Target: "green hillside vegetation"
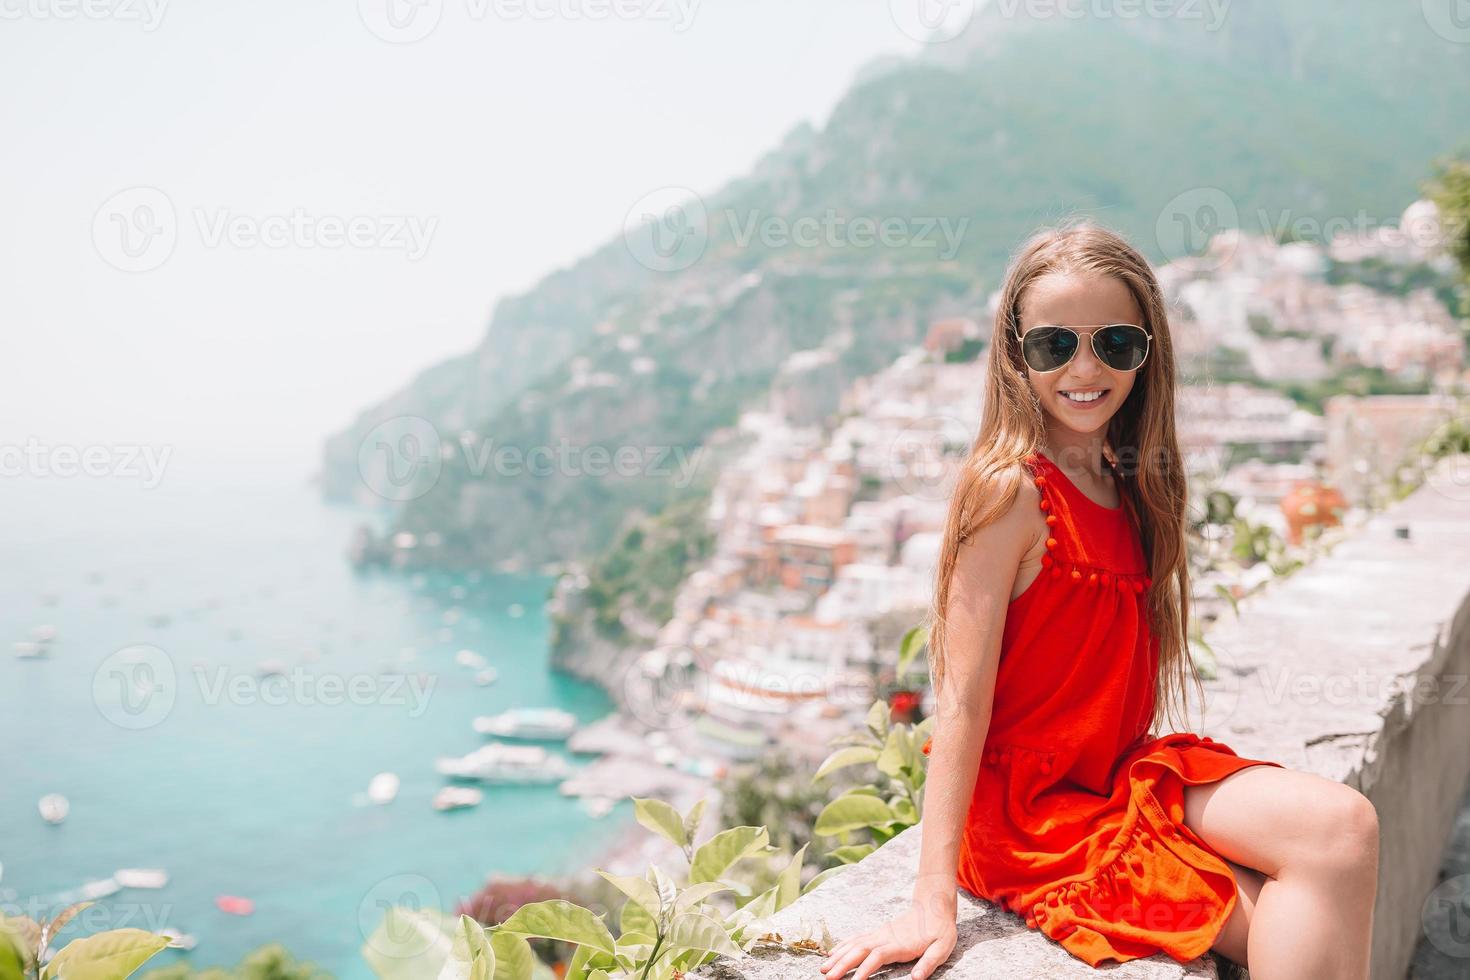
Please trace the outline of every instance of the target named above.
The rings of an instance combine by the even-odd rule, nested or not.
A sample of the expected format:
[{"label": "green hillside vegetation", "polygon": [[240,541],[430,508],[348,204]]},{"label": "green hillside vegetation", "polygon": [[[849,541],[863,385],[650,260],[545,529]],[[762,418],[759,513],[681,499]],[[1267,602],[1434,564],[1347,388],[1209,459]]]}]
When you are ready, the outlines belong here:
[{"label": "green hillside vegetation", "polygon": [[[1041,224],[1089,217],[1127,234],[1153,261],[1165,261],[1218,228],[1215,214],[1197,209],[1197,190],[1214,187],[1229,196],[1239,226],[1261,234],[1298,221],[1393,220],[1416,197],[1427,163],[1468,136],[1460,95],[1470,89],[1470,56],[1429,29],[1418,5],[1372,5],[1349,16],[1324,0],[1289,4],[1236,0],[1221,31],[1175,21],[1064,21],[1038,26],[976,22],[981,39],[867,73],[837,106],[823,130],[800,125],[748,175],[706,199],[709,243],[700,261],[675,273],[644,270],[619,240],[497,309],[484,348],[440,368],[372,410],[327,448],[328,488],[352,487],[360,432],[380,418],[411,411],[433,419],[448,440],[465,427],[500,446],[595,446],[692,455],[748,408],[759,407],[790,354],[823,346],[834,350],[843,383],[878,369],[919,340],[934,317],[979,313],[1018,243]],[[705,496],[716,468],[711,454],[687,482],[659,473],[593,478],[577,472],[533,477],[473,472],[460,457],[448,460],[434,490],[404,505],[399,528],[442,534],[442,547],[418,550],[415,561],[468,567],[508,558],[596,561],[637,519]],[[846,220],[898,218],[916,236],[932,220],[963,231],[956,254],[946,259],[939,235],[894,248],[736,240],[753,219],[833,216]],[[574,358],[582,358],[598,385],[572,385]],[[636,358],[650,358],[653,370],[634,371]]]}]

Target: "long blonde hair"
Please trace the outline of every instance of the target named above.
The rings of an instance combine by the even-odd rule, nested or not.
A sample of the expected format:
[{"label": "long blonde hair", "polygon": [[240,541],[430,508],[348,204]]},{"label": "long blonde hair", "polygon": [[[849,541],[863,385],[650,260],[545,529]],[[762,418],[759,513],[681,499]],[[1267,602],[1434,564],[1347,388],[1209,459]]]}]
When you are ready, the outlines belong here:
[{"label": "long blonde hair", "polygon": [[1137,516],[1151,583],[1148,593],[1150,621],[1160,654],[1151,728],[1159,721],[1161,707],[1172,717],[1174,707],[1187,714],[1184,686],[1192,678],[1203,704],[1203,689],[1188,650],[1189,578],[1186,545],[1187,485],[1175,427],[1176,366],[1165,301],[1154,273],[1143,256],[1117,234],[1090,223],[1042,230],[1026,242],[1013,260],[1000,293],[989,350],[988,371],[980,429],[962,465],[950,503],[928,619],[930,682],[937,693],[948,676],[945,615],[960,544],[971,534],[1007,512],[1027,474],[1022,460],[1044,446],[1045,413],[1028,379],[1015,332],[1021,328],[1021,305],[1034,282],[1053,273],[1111,276],[1128,287],[1144,317],[1143,327],[1153,335],[1150,353],[1124,403],[1107,424],[1106,442],[1120,477],[1119,490]]}]

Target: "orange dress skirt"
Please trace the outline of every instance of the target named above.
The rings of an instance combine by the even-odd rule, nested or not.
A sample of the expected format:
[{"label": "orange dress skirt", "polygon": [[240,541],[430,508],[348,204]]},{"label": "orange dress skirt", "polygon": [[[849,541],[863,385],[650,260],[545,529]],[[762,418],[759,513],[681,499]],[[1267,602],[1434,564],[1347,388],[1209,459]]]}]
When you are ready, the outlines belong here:
[{"label": "orange dress skirt", "polygon": [[956,877],[965,889],[1014,913],[1093,967],[1109,960],[1124,962],[1161,951],[1184,963],[1209,951],[1237,901],[1235,879],[1224,859],[1183,823],[1184,786],[1215,782],[1247,766],[1281,763],[1240,757],[1225,744],[1186,732],[1149,737],[1155,709],[1158,649],[1147,615],[1149,577],[1134,515],[1126,498],[1118,509],[1105,507],[1083,494],[1051,460],[1038,451],[1027,458],[1051,532],[1041,574],[1008,606],[991,719],[961,844]]}]

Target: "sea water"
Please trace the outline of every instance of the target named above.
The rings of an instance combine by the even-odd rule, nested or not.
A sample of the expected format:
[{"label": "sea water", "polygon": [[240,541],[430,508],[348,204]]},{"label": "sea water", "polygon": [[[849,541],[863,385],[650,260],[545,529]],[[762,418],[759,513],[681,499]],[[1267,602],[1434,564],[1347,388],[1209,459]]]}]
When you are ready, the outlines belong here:
[{"label": "sea water", "polygon": [[[430,799],[446,781],[432,770],[435,757],[468,752],[486,741],[470,728],[473,717],[519,706],[558,705],[590,723],[612,710],[604,692],[548,669],[547,576],[482,573],[422,575],[354,571],[344,556],[354,527],[383,515],[323,504],[305,478],[266,466],[191,464],[186,456],[154,487],[120,477],[19,477],[0,483],[0,586],[0,903],[7,914],[53,914],[85,884],[124,868],[164,868],[171,878],[163,890],[126,889],[97,901],[60,940],[107,928],[177,928],[199,939],[194,952],[164,951],[150,966],[185,958],[199,966],[233,964],[254,947],[274,941],[342,978],[371,977],[358,951],[390,904],[452,908],[493,874],[555,874],[590,866],[632,818],[627,800],[597,821],[555,785],[489,787],[477,808],[441,814]],[[382,770],[402,778],[397,799],[381,807],[365,801],[367,783]],[[18,659],[13,646],[47,624],[57,632],[44,659]],[[498,671],[498,681],[483,687],[453,657],[468,648]],[[70,815],[58,826],[43,821],[36,801],[50,792],[66,796]],[[214,900],[225,895],[250,899],[252,915],[221,912]],[[268,660],[285,675],[260,677]]]}]

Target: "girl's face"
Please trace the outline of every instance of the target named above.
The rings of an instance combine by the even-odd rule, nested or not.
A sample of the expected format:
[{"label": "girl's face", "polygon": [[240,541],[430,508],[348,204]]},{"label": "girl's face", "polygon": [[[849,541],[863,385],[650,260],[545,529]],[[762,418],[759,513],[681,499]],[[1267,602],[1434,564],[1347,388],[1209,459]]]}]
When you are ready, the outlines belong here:
[{"label": "girl's face", "polygon": [[[1058,423],[1082,435],[1103,430],[1131,391],[1137,372],[1114,371],[1098,359],[1091,345],[1090,331],[1103,324],[1126,323],[1144,326],[1141,310],[1127,287],[1119,280],[1109,276],[1092,274],[1051,273],[1032,282],[1021,305],[1021,332],[1043,325],[1069,326],[1079,331],[1082,343],[1066,366],[1048,373],[1038,373],[1027,366],[1027,376],[1046,412]],[[1083,394],[1102,391],[1101,397],[1085,402],[1074,401],[1068,394]]]}]

